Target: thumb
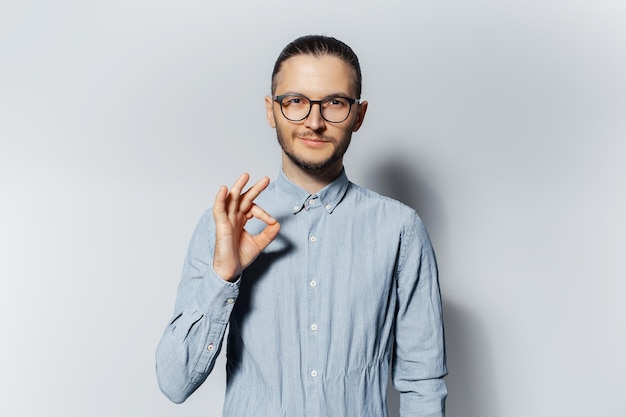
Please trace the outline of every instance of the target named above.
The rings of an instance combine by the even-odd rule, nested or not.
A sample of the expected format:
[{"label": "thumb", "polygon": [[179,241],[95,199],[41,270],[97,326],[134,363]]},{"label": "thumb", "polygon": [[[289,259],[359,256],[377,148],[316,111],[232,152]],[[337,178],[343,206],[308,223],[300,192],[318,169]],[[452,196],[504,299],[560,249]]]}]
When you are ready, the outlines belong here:
[{"label": "thumb", "polygon": [[255,242],[260,251],[264,250],[276,237],[280,229],[280,223],[276,222],[275,223],[267,225],[258,235],[254,236]]}]

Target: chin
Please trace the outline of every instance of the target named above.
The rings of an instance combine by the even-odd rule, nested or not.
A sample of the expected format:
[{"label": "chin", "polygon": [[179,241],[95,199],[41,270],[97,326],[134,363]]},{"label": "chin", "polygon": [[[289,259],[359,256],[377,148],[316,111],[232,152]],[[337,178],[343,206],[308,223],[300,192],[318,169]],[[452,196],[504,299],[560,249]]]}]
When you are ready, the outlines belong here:
[{"label": "chin", "polygon": [[311,173],[327,171],[331,168],[335,167],[337,163],[341,164],[341,161],[344,154],[348,147],[349,141],[348,141],[343,149],[334,149],[333,153],[324,157],[308,159],[296,154],[293,149],[288,149],[283,142],[281,133],[277,128],[277,139],[284,153],[293,164],[304,171],[313,172]]},{"label": "chin", "polygon": [[298,167],[306,171],[313,172],[317,172],[326,171],[334,167],[339,163],[341,163],[341,156],[336,155],[330,158],[325,159],[316,161],[314,160],[305,160],[286,153],[290,160]]}]

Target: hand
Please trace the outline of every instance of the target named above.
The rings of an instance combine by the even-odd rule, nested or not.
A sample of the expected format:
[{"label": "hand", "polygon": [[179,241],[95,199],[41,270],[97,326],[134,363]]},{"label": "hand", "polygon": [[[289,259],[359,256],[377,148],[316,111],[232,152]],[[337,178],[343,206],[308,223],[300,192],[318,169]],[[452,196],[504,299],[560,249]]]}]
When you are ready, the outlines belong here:
[{"label": "hand", "polygon": [[[221,186],[217,194],[213,210],[213,214],[216,225],[216,240],[213,263],[213,268],[216,273],[225,280],[231,281],[237,278],[247,266],[249,266],[277,235],[281,225],[266,212],[254,203],[259,194],[267,187],[270,181],[266,176],[242,194],[242,190],[249,180],[249,174],[243,173],[229,191],[226,186]],[[267,224],[263,231],[257,235],[253,236],[244,229],[245,223],[253,217],[259,219]]]}]

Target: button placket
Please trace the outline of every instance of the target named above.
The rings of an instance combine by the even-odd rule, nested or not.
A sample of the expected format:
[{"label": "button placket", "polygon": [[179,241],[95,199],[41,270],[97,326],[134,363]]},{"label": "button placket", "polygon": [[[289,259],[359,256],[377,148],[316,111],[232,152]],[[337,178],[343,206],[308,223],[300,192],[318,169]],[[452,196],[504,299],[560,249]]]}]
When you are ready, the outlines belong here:
[{"label": "button placket", "polygon": [[313,196],[305,202],[304,207],[307,211],[306,222],[307,241],[303,242],[306,246],[307,260],[307,281],[301,284],[307,286],[307,315],[303,317],[302,328],[304,332],[302,336],[306,343],[305,351],[306,365],[304,372],[308,372],[307,396],[310,400],[307,405],[308,415],[317,415],[319,410],[317,408],[317,399],[321,396],[319,383],[321,374],[318,368],[322,366],[320,360],[320,330],[318,322],[320,319],[319,284],[317,280],[320,269],[320,260],[319,245],[320,241],[319,228],[323,220],[323,216],[327,215],[324,204],[318,196]]}]

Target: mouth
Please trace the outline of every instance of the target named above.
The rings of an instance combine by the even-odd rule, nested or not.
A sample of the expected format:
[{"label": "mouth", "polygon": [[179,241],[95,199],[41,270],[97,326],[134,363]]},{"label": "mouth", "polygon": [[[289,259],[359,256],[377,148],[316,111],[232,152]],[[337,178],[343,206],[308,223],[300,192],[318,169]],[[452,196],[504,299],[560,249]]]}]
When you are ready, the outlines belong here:
[{"label": "mouth", "polygon": [[311,137],[297,137],[297,139],[307,146],[311,147],[316,148],[322,147],[328,143],[330,142],[321,138]]}]

